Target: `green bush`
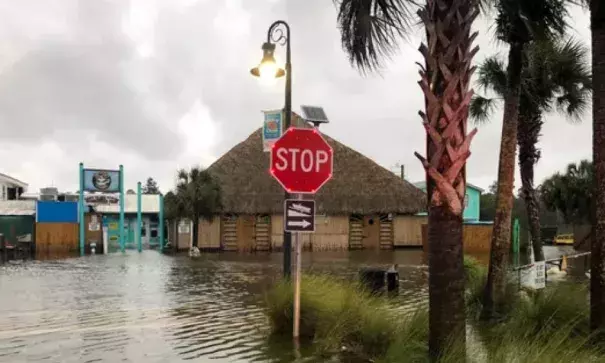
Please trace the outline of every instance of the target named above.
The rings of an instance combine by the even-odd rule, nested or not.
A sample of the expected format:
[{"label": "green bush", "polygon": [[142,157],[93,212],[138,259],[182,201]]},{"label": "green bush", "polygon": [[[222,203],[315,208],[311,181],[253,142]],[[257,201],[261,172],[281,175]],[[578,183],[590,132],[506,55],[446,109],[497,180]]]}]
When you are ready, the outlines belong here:
[{"label": "green bush", "polygon": [[533,339],[542,338],[547,339],[561,331],[565,331],[569,337],[586,337],[589,333],[589,308],[587,287],[582,284],[562,282],[553,284],[542,290],[529,292],[526,298],[518,299],[504,324],[499,325],[497,330],[505,329],[512,333],[529,337]]},{"label": "green bush", "polygon": [[464,256],[464,264],[465,276],[466,292],[465,297],[467,309],[467,315],[474,317],[478,317],[479,314],[482,307],[482,299],[487,276],[487,268],[477,260],[475,258],[468,256]]},{"label": "green bush", "polygon": [[[304,275],[301,284],[301,318],[300,333],[301,339],[311,340],[319,353],[324,353],[338,351],[343,346],[357,355],[372,358],[383,356],[400,334],[409,334],[418,330],[405,330],[401,328],[409,320],[397,318],[389,308],[388,300],[370,295],[357,284],[342,281],[326,275]],[[293,320],[293,285],[288,282],[279,282],[266,294],[267,311],[273,334],[291,335]],[[426,342],[425,338],[421,337],[419,341]]]},{"label": "green bush", "polygon": [[[428,312],[422,309],[410,315],[398,315],[391,307],[388,299],[370,295],[357,284],[344,281],[328,275],[305,275],[301,285],[301,338],[312,343],[314,354],[325,355],[339,354],[344,349],[357,358],[385,363],[406,362],[428,362]],[[507,299],[508,308],[502,321],[497,324],[470,319],[470,323],[480,335],[467,341],[466,353],[454,340],[438,362],[443,363],[466,361],[465,353],[475,361],[522,363],[539,362],[604,362],[605,358],[589,348],[588,316],[589,312],[586,286],[568,283],[551,284],[544,290],[528,294],[525,298],[520,298],[512,284]],[[266,295],[267,311],[273,334],[290,337],[292,333],[292,323],[293,285],[287,282],[278,282]],[[474,306],[473,311],[479,311],[486,272],[486,268],[471,259],[465,259],[467,290],[467,306]]]}]

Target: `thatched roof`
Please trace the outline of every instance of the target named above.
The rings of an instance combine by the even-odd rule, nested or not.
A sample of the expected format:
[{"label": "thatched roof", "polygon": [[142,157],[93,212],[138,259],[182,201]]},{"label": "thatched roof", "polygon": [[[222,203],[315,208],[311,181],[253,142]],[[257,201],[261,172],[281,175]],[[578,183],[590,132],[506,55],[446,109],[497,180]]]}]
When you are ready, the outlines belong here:
[{"label": "thatched roof", "polygon": [[[334,167],[333,178],[325,184],[315,196],[317,213],[336,214],[370,214],[389,213],[412,214],[425,209],[425,194],[419,189],[363,155],[324,134],[324,137],[334,150]],[[269,153],[262,151],[262,129],[258,129],[245,140],[234,147],[215,162],[208,169],[220,182],[223,192],[224,213],[247,214],[266,214],[282,213],[284,192],[280,185],[269,173]]]}]

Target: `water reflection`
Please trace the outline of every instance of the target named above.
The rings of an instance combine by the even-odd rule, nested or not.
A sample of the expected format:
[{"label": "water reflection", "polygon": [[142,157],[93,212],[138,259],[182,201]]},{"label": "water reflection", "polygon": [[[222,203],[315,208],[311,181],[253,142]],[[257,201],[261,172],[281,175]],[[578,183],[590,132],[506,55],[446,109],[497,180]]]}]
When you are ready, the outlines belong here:
[{"label": "water reflection", "polygon": [[[289,362],[293,360],[293,347],[280,341],[267,340],[268,323],[263,313],[262,293],[281,273],[281,254],[206,254],[197,259],[191,259],[187,256],[165,256],[153,251],[146,251],[140,254],[133,252],[122,254],[92,256],[62,260],[31,261],[17,265],[0,265],[0,362],[168,362],[191,361],[234,362]],[[303,257],[305,270],[332,273],[347,279],[356,279],[361,266],[398,264],[400,273],[400,294],[395,299],[397,309],[409,310],[426,304],[428,293],[426,285],[427,271],[421,250],[399,250],[401,251],[305,253]]]}]

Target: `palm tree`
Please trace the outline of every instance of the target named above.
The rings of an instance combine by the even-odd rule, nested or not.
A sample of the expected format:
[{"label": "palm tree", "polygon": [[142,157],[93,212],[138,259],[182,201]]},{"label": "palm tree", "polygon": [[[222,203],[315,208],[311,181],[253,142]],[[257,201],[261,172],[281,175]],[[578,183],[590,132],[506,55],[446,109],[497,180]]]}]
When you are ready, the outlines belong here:
[{"label": "palm tree", "polygon": [[165,211],[164,212],[165,218],[169,221],[173,223],[175,234],[174,246],[172,247],[176,250],[178,249],[179,237],[178,226],[182,218],[186,217],[185,209],[181,199],[177,195],[174,191],[169,191],[164,198]]},{"label": "palm tree", "polygon": [[592,69],[594,89],[592,102],[593,122],[593,161],[595,169],[594,173],[595,193],[593,213],[593,232],[591,248],[591,319],[591,329],[595,331],[605,331],[605,325],[605,4],[600,0],[570,0],[570,3],[581,3],[589,9],[591,18]]},{"label": "palm tree", "polygon": [[[518,161],[520,168],[522,184],[521,193],[525,203],[534,254],[536,261],[544,261],[544,255],[541,242],[539,201],[534,186],[534,167],[540,157],[540,151],[536,148],[543,123],[543,114],[555,109],[565,113],[571,120],[577,120],[586,110],[591,92],[591,76],[587,58],[588,50],[579,42],[570,40],[566,42],[557,42],[553,44],[549,42],[535,43],[527,47],[524,56],[524,63],[521,80],[517,141],[519,150]],[[479,122],[487,121],[494,108],[494,104],[505,96],[507,74],[504,63],[495,56],[486,59],[479,68],[478,82],[481,88],[492,91],[499,97],[494,99],[476,96],[471,103],[471,116]]]},{"label": "palm tree", "polygon": [[221,190],[220,186],[213,176],[206,170],[200,167],[192,167],[189,171],[182,169],[178,171],[177,176],[176,195],[181,205],[184,212],[193,222],[193,240],[192,245],[197,248],[199,231],[199,223],[201,218],[211,221],[213,218],[222,207],[221,200]]},{"label": "palm tree", "polygon": [[497,38],[509,45],[506,79],[506,87],[503,91],[504,97],[504,111],[499,160],[496,208],[492,238],[488,276],[483,302],[483,318],[492,318],[500,309],[505,293],[508,259],[511,240],[511,217],[513,205],[513,191],[517,137],[517,121],[519,112],[520,90],[523,66],[523,58],[525,47],[536,39],[554,39],[564,34],[566,27],[566,15],[565,0],[499,0],[496,5],[497,12],[495,30]]},{"label": "palm tree", "polygon": [[434,358],[443,353],[451,338],[460,338],[463,347],[465,334],[464,279],[462,238],[462,216],[466,182],[465,165],[470,153],[470,143],[477,130],[467,133],[468,108],[473,92],[469,88],[472,71],[471,62],[478,49],[472,45],[477,33],[471,33],[472,24],[478,15],[481,4],[480,0],[426,0],[422,5],[410,0],[342,0],[339,7],[338,22],[340,27],[342,44],[352,64],[363,72],[380,70],[383,61],[393,53],[401,37],[406,34],[412,22],[412,14],[415,9],[425,27],[426,41],[419,48],[425,60],[424,65],[419,65],[421,78],[419,84],[425,96],[425,112],[419,112],[427,135],[426,158],[416,153],[426,170],[429,219],[428,225],[429,263],[429,352]]},{"label": "palm tree", "polygon": [[556,173],[544,181],[540,187],[540,196],[547,209],[558,211],[563,217],[565,223],[572,224],[583,224],[590,222],[592,201],[594,193],[593,178],[594,171],[592,162],[583,159],[579,164],[569,164],[564,174]]}]

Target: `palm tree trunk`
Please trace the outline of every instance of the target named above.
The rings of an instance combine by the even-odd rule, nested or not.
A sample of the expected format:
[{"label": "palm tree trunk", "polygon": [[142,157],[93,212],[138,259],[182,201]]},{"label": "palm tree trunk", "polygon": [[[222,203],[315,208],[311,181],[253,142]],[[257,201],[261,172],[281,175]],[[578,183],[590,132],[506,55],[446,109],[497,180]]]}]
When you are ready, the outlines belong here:
[{"label": "palm tree trunk", "polygon": [[591,252],[591,330],[603,330],[605,326],[605,273],[604,269],[605,245],[605,5],[603,1],[591,0],[591,7],[592,59],[593,91],[593,154],[595,189],[595,214],[593,222],[594,230]]},{"label": "palm tree trunk", "polygon": [[511,237],[511,218],[513,203],[513,190],[515,166],[515,158],[517,139],[517,131],[520,85],[522,67],[523,43],[514,43],[510,46],[507,72],[508,78],[504,110],[499,161],[498,180],[496,200],[496,211],[492,236],[487,284],[485,289],[483,317],[488,319],[493,317],[500,309],[500,305],[505,292],[508,260],[509,256]]},{"label": "palm tree trunk", "polygon": [[199,215],[195,215],[194,217],[193,224],[193,236],[192,246],[194,247],[198,247],[198,241],[199,227],[199,223],[200,219]]},{"label": "palm tree trunk", "polygon": [[473,92],[469,88],[472,73],[471,62],[479,48],[471,46],[477,33],[471,34],[471,25],[479,13],[472,1],[464,0],[443,1],[439,0],[426,0],[426,6],[418,12],[426,28],[427,44],[421,44],[420,50],[425,59],[425,65],[421,70],[420,84],[425,96],[426,113],[420,112],[427,135],[427,159],[416,153],[427,173],[427,198],[429,214],[428,229],[429,285],[429,352],[434,359],[440,356],[455,338],[463,349],[465,345],[465,320],[462,217],[466,183],[464,166],[470,154],[470,143],[477,130],[466,132],[469,105]]},{"label": "palm tree trunk", "polygon": [[521,101],[522,108],[519,115],[518,126],[519,165],[522,183],[522,194],[526,205],[526,209],[535,261],[544,261],[544,255],[541,237],[541,229],[538,197],[534,185],[534,167],[538,160],[540,155],[536,147],[541,129],[542,121],[540,110],[535,110],[526,102]]}]

